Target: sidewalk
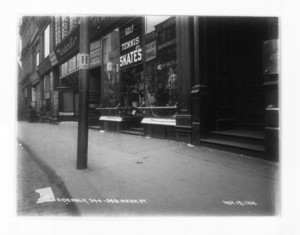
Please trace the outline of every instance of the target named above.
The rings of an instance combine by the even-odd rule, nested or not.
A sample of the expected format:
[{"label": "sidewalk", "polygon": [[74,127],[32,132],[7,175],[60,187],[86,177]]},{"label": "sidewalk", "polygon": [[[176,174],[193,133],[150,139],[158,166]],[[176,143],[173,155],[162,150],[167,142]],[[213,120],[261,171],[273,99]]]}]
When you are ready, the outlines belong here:
[{"label": "sidewalk", "polygon": [[76,170],[77,136],[77,127],[35,123],[18,122],[18,138],[28,146],[32,152],[54,171],[64,182],[73,200],[69,199],[56,198],[57,203],[76,203],[82,215],[96,216],[153,215],[248,215],[273,215],[279,211],[279,183],[278,164],[262,160],[195,146],[168,140],[155,139],[115,133],[104,133],[94,130],[89,130],[88,163],[88,169],[80,171]]}]

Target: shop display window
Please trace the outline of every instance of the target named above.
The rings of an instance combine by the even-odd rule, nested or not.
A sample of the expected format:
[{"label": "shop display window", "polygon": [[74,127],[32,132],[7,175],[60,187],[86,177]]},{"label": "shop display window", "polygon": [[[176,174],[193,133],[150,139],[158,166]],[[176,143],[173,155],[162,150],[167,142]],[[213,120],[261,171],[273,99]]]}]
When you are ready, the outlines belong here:
[{"label": "shop display window", "polygon": [[[159,20],[157,16],[151,25],[151,19],[147,18],[146,25],[142,26],[142,17],[137,17],[130,20],[106,36],[102,38],[102,54],[103,58],[102,87],[102,103],[100,109],[103,115],[126,115],[124,116],[139,115],[157,117],[172,118],[176,115],[177,103],[177,75],[176,52],[176,38],[175,17],[163,17]],[[147,27],[152,30],[145,35],[144,40],[142,27],[146,27],[145,32],[148,32]]]},{"label": "shop display window", "polygon": [[152,18],[148,17],[145,24],[147,34],[145,36],[145,100],[146,106],[145,110],[146,116],[162,117],[173,118],[176,113],[178,97],[178,85],[176,55],[176,32],[175,17],[161,18],[164,20],[160,22],[157,17]]},{"label": "shop display window", "polygon": [[127,69],[123,71],[122,72],[122,106],[126,108],[136,108],[144,105],[145,104],[144,95],[144,84],[143,67],[142,65],[138,65]]},{"label": "shop display window", "polygon": [[44,57],[46,58],[50,53],[50,25],[48,25],[45,30],[44,33]]},{"label": "shop display window", "polygon": [[136,109],[141,106],[145,106],[144,87],[145,89],[143,66],[143,57],[142,53],[143,47],[143,23],[142,17],[136,17],[129,20],[123,24],[120,28],[120,63],[122,83],[121,86],[121,105],[126,113],[126,115],[132,115],[132,113],[136,114]]},{"label": "shop display window", "polygon": [[119,61],[120,55],[119,46],[120,48],[119,39],[119,29],[115,29],[115,30],[103,38],[103,92],[102,107],[108,108],[112,108],[120,105],[120,84]]}]

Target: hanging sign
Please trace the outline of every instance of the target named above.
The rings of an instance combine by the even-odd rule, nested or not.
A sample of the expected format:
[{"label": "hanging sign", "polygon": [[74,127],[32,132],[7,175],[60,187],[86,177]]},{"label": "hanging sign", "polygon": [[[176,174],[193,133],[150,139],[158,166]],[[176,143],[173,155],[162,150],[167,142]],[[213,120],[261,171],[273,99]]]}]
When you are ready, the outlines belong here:
[{"label": "hanging sign", "polygon": [[78,28],[71,32],[71,34],[63,40],[63,42],[56,47],[55,50],[56,58],[58,62],[60,62],[64,60],[76,51],[80,50],[79,49],[79,26]]},{"label": "hanging sign", "polygon": [[110,28],[117,24],[118,21],[122,20],[123,17],[119,17],[103,16],[101,17],[97,16],[95,17],[90,17],[90,22],[89,26],[90,36],[92,38],[96,36],[97,35],[106,33]]},{"label": "hanging sign", "polygon": [[90,44],[90,67],[96,67],[101,65],[101,53],[102,49],[100,40],[93,42]]},{"label": "hanging sign", "polygon": [[48,72],[51,68],[52,64],[51,66],[50,58],[49,57],[45,58],[38,66],[38,69],[39,73],[41,76]]},{"label": "hanging sign", "polygon": [[[176,65],[176,21],[175,17],[171,17],[169,18],[163,22],[155,26],[155,27],[157,34],[156,43],[157,41],[157,53],[156,55],[158,63],[158,70],[166,70],[165,68]],[[167,73],[166,71],[164,72]]]},{"label": "hanging sign", "polygon": [[145,56],[146,58],[145,57],[146,62],[147,62],[151,60],[156,58],[156,41],[154,41],[145,45]]},{"label": "hanging sign", "polygon": [[50,61],[52,66],[55,66],[58,62],[56,56],[54,52],[51,52],[50,55]]},{"label": "hanging sign", "polygon": [[133,65],[136,65],[142,63],[142,19],[141,17],[137,17],[130,20],[124,24],[120,27],[120,68],[123,69]]}]

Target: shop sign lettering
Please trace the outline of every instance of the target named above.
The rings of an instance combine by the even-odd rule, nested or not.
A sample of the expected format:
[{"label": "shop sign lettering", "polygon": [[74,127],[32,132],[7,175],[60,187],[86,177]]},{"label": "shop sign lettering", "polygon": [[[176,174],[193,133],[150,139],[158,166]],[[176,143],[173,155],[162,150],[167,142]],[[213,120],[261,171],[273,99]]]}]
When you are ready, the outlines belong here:
[{"label": "shop sign lettering", "polygon": [[172,39],[174,40],[171,40],[162,44],[158,46],[158,50],[160,50],[173,44],[176,43],[176,39]]},{"label": "shop sign lettering", "polygon": [[137,17],[120,27],[120,68],[124,69],[125,67],[136,64],[142,62],[142,19],[141,17]]},{"label": "shop sign lettering", "polygon": [[74,53],[75,51],[79,49],[79,28],[75,30],[67,37],[63,41],[55,50],[56,57],[58,62],[61,63],[61,61],[66,59],[69,55]]},{"label": "shop sign lettering", "polygon": [[124,43],[121,45],[123,51],[124,50],[125,50],[139,44],[140,42],[140,41],[139,37],[137,37],[129,41]]},{"label": "shop sign lettering", "polygon": [[107,17],[91,17],[90,23],[91,27],[92,27],[98,30],[98,29],[102,28],[103,22]]},{"label": "shop sign lettering", "polygon": [[113,24],[117,22],[120,18],[121,17],[107,17],[109,16],[102,17],[96,16],[98,17],[90,17],[90,23],[89,27],[90,35],[92,38],[96,35],[100,33],[100,34],[104,32]]},{"label": "shop sign lettering", "polygon": [[50,61],[52,66],[54,66],[58,63],[57,60],[56,56],[54,52],[51,52],[50,55]]},{"label": "shop sign lettering", "polygon": [[142,61],[142,50],[141,48],[133,51],[131,51],[131,52],[121,56],[120,59],[120,66],[122,67],[135,63]]},{"label": "shop sign lettering", "polygon": [[78,40],[78,37],[77,36],[69,38],[68,42],[65,44],[60,48],[59,48],[56,50],[57,54],[60,54],[58,55],[63,56],[65,54],[76,45],[76,41]]}]

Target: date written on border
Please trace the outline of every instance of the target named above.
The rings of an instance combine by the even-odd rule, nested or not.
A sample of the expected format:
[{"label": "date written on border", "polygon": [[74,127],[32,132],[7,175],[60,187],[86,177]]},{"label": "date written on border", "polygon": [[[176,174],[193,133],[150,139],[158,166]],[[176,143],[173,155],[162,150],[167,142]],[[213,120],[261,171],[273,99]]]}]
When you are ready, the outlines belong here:
[{"label": "date written on border", "polygon": [[257,203],[253,201],[223,201],[223,204],[231,206],[257,206]]}]

